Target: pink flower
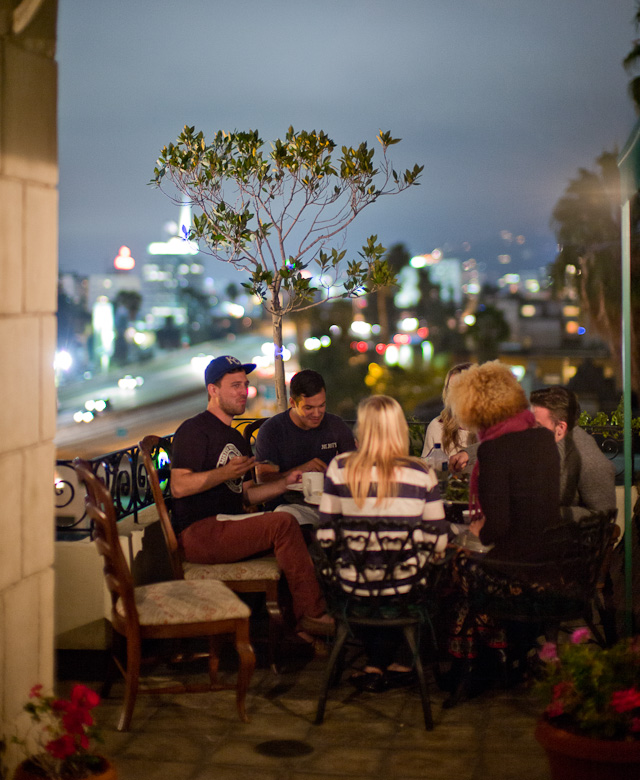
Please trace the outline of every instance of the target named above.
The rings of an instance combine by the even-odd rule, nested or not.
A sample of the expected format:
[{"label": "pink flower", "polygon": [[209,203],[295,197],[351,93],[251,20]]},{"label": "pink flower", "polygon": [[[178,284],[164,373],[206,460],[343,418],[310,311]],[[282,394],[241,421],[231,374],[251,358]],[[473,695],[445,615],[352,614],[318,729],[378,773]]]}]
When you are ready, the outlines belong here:
[{"label": "pink flower", "polygon": [[43,686],[42,684],[35,684],[31,689],[29,694],[29,698],[39,698],[41,695],[41,693]]},{"label": "pink flower", "polygon": [[610,701],[611,706],[616,712],[621,713],[627,712],[636,708],[640,707],[640,692],[633,688],[627,690],[619,691],[613,693]]},{"label": "pink flower", "polygon": [[584,628],[579,628],[574,631],[571,636],[571,642],[574,644],[580,644],[587,641],[590,637],[590,633],[589,629],[582,627]]},{"label": "pink flower", "polygon": [[558,660],[557,649],[555,643],[549,642],[545,642],[545,643],[539,652],[539,656],[541,660],[546,661],[554,661]]}]

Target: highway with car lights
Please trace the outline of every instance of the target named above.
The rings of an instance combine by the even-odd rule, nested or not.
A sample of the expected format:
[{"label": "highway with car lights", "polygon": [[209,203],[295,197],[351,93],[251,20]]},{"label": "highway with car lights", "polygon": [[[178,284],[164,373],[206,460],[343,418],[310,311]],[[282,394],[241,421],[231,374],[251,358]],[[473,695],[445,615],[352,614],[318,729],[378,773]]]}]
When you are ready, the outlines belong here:
[{"label": "highway with car lights", "polygon": [[[204,369],[212,355],[232,354],[244,362],[255,362],[254,357],[264,355],[265,336],[238,336],[234,341],[219,340],[167,353],[145,363],[102,374],[58,388],[58,421],[55,442],[58,459],[70,459],[77,456],[91,458],[135,444],[148,433],[171,434],[180,422],[205,408],[207,399],[203,379]],[[273,381],[268,372],[259,369],[251,375],[252,385],[258,388],[257,397],[246,407],[249,415],[262,415],[273,400]]]}]

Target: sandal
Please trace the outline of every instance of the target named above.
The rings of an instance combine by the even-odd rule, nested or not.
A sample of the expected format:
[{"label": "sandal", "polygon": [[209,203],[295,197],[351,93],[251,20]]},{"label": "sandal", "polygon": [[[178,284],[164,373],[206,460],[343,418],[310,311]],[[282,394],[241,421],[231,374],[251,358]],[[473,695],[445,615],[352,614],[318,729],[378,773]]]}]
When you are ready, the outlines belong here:
[{"label": "sandal", "polygon": [[376,693],[384,691],[386,687],[385,679],[383,674],[378,672],[365,672],[361,673],[355,673],[349,678],[349,682],[360,691],[372,692]]}]

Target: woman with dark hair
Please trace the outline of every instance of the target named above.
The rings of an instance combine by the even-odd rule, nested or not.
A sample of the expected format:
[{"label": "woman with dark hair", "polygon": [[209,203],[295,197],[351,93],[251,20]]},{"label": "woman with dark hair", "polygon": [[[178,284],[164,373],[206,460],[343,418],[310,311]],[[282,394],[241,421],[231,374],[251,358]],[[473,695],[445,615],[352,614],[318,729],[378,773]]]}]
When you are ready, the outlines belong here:
[{"label": "woman with dark hair", "polygon": [[[461,425],[476,432],[479,440],[478,457],[471,476],[470,487],[471,532],[478,535],[482,544],[493,547],[480,562],[462,552],[453,563],[453,579],[459,590],[455,622],[450,637],[449,650],[453,657],[464,662],[468,673],[470,663],[477,657],[479,638],[488,646],[504,651],[506,647],[504,632],[497,629],[487,617],[473,608],[472,595],[480,590],[493,595],[518,595],[529,589],[540,590],[542,586],[528,581],[526,567],[518,570],[517,563],[545,562],[551,556],[544,539],[545,531],[559,525],[560,471],[559,458],[553,435],[547,429],[537,427],[535,418],[529,409],[527,398],[508,366],[496,361],[470,367],[451,386],[448,393],[448,402],[455,417]],[[445,704],[452,707],[463,692],[459,691]],[[500,560],[509,562],[509,567],[500,567]]]}]

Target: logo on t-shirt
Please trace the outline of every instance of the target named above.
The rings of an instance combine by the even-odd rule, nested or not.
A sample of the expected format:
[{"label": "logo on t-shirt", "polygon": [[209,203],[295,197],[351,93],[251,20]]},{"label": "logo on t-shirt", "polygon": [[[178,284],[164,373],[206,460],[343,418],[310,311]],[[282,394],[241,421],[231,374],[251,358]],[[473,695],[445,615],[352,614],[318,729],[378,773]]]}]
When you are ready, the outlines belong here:
[{"label": "logo on t-shirt", "polygon": [[333,442],[325,443],[321,444],[321,450],[337,449],[337,442]]},{"label": "logo on t-shirt", "polygon": [[[221,467],[225,465],[233,458],[241,456],[242,454],[233,443],[227,443],[221,452],[216,467]],[[241,493],[242,489],[243,477],[241,476],[234,480],[228,480],[224,483],[229,489],[235,493]]]}]

